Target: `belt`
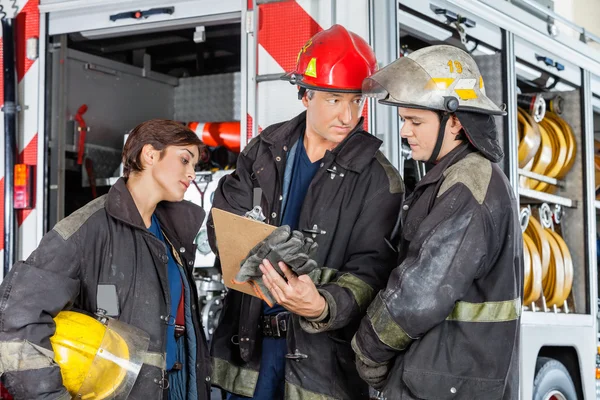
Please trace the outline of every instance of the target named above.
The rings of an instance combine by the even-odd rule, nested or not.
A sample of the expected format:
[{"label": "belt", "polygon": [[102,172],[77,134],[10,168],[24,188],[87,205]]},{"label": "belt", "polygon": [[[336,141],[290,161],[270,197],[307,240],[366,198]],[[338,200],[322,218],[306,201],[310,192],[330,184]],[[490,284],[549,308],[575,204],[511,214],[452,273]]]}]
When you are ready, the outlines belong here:
[{"label": "belt", "polygon": [[285,337],[289,327],[289,312],[281,312],[281,313],[270,315],[262,315],[261,320],[262,324],[261,324],[263,336],[266,337],[281,338]]}]

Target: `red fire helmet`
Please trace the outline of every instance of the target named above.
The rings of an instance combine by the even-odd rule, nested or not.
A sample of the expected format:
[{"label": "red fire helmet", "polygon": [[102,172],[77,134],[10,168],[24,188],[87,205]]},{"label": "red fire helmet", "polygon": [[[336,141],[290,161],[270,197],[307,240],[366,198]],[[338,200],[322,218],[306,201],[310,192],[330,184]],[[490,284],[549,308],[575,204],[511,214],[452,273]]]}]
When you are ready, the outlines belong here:
[{"label": "red fire helmet", "polygon": [[324,91],[360,93],[363,80],[373,74],[377,69],[377,61],[373,50],[364,39],[340,25],[336,24],[330,28],[314,35],[299,52],[296,69],[281,78],[287,80],[306,89],[312,89]]}]

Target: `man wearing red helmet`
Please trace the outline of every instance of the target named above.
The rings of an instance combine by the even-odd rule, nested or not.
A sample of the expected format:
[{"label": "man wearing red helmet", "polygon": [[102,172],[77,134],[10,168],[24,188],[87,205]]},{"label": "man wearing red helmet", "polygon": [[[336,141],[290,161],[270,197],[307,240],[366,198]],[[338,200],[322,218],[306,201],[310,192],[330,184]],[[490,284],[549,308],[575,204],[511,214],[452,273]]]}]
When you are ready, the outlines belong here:
[{"label": "man wearing red helmet", "polygon": [[[361,85],[363,80],[377,70],[374,52],[363,39],[338,24],[314,36],[300,51],[296,69],[284,77],[299,87],[299,97],[307,110],[291,120],[270,126],[250,142],[239,157],[236,171],[220,181],[212,206],[242,215],[260,204],[269,224],[290,227],[319,244],[314,259],[320,268],[320,277],[314,282],[306,275],[297,276],[283,263],[279,264],[285,279],[265,260],[261,266],[263,287],[277,303],[274,308],[257,298],[233,290],[227,294],[221,320],[212,340],[213,372],[212,383],[230,393],[229,398],[280,399],[368,399],[368,386],[357,374],[350,342],[359,322],[375,293],[383,287],[396,260],[394,227],[404,190],[403,183],[397,171],[379,151],[381,141],[363,130]],[[208,224],[211,247],[217,251],[211,218]]]}]

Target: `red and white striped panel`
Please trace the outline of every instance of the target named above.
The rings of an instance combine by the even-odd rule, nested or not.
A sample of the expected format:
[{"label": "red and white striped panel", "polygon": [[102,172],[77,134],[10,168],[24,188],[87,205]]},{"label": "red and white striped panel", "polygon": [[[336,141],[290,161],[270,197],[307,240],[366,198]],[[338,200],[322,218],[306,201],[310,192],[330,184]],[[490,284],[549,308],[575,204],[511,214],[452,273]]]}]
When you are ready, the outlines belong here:
[{"label": "red and white striped panel", "polygon": [[[38,8],[38,0],[17,0],[16,4],[18,8],[16,19],[16,52],[18,93],[18,104],[24,108],[18,115],[18,132],[17,137],[19,156],[16,161],[32,165],[37,165],[38,151],[38,142],[39,106],[41,93],[39,89],[40,77],[39,59],[29,60],[26,53],[27,41],[31,38],[40,38],[40,16]],[[41,238],[38,224],[42,224],[42,217],[38,218],[37,211],[33,210],[17,211],[17,219],[18,223],[16,259],[26,258],[36,247]],[[3,238],[4,234],[4,142],[2,139],[0,146],[0,236],[0,260],[3,256],[4,246]],[[0,41],[0,105],[4,102],[2,54],[2,44]],[[8,2],[3,2],[5,9],[9,16],[14,15],[12,10],[7,7]],[[4,119],[0,117],[0,131],[4,137]],[[38,170],[36,179],[37,183],[43,174]],[[38,197],[35,202],[44,201]],[[0,281],[2,278],[2,272],[0,268]]]},{"label": "red and white striped panel", "polygon": [[[290,0],[259,5],[259,19],[257,71],[258,75],[282,73],[294,70],[299,49],[316,33],[331,26],[335,21],[369,41],[368,16],[368,0],[351,0],[337,1],[334,19],[332,15],[332,0]],[[297,98],[297,87],[283,81],[262,82],[258,86],[258,125],[263,127],[292,118],[305,108]],[[250,128],[253,116],[249,115],[248,119]],[[252,1],[248,0],[248,7],[250,10]],[[252,108],[249,104],[248,109],[251,113]]]}]

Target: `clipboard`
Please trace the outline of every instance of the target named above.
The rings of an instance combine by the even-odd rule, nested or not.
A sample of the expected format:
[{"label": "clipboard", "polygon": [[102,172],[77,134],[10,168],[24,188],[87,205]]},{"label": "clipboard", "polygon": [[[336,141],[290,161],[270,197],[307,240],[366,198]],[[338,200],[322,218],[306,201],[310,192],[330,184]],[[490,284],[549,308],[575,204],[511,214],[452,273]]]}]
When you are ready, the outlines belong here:
[{"label": "clipboard", "polygon": [[239,271],[241,262],[246,258],[250,250],[258,243],[267,237],[276,227],[222,210],[213,207],[212,212],[219,255],[223,276],[224,284],[229,288],[257,297],[257,295],[249,284],[234,284],[233,280]]}]

